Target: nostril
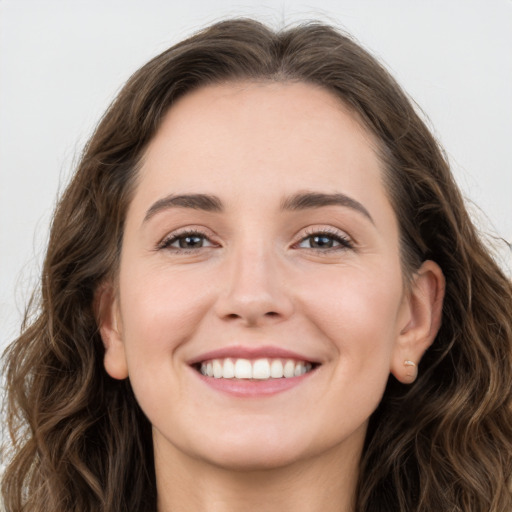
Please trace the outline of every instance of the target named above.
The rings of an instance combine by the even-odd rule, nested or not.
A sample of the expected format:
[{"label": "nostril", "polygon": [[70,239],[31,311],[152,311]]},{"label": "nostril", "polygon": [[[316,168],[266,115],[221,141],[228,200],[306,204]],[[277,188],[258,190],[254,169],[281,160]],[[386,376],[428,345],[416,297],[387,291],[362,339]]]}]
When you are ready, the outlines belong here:
[{"label": "nostril", "polygon": [[[246,317],[243,315],[235,313],[229,313],[224,316],[225,319],[231,321],[239,320]],[[279,318],[281,315],[277,312],[273,311],[269,311],[265,313],[264,313],[262,317],[259,318],[262,318],[272,319]],[[257,322],[257,316],[247,315],[247,321],[252,324],[253,323]]]}]

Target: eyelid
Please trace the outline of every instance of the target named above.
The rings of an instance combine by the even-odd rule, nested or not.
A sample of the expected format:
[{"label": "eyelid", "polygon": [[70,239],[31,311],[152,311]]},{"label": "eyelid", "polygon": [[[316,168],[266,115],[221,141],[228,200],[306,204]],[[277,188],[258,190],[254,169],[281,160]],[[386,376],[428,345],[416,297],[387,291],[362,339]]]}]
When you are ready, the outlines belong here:
[{"label": "eyelid", "polygon": [[202,248],[193,249],[175,248],[170,245],[180,238],[189,235],[193,235],[202,237],[210,242],[211,245],[207,246],[208,247],[219,245],[215,240],[214,234],[209,230],[205,228],[196,226],[185,226],[172,231],[164,236],[156,245],[156,250],[169,249],[169,250],[176,249],[177,252],[196,251]]},{"label": "eyelid", "polygon": [[[176,249],[177,252],[196,251],[206,247],[219,246],[220,244],[216,239],[215,234],[209,229],[199,226],[184,226],[166,234],[156,245],[155,250],[170,249],[168,250]],[[323,249],[315,248],[305,248],[303,249],[319,252],[324,252],[354,249],[356,244],[352,237],[342,230],[332,226],[316,225],[314,226],[309,226],[300,231],[292,245],[292,248],[298,248],[298,245],[308,238],[314,236],[325,235],[333,238],[338,241],[339,245],[335,247]],[[194,235],[202,237],[208,241],[211,245],[194,249],[174,248],[170,245],[180,238],[188,235]]]},{"label": "eyelid", "polygon": [[306,239],[314,236],[325,235],[337,239],[340,245],[336,247],[323,249],[309,248],[304,248],[307,250],[322,252],[337,251],[341,250],[354,249],[356,244],[352,237],[344,231],[332,226],[323,226],[320,225],[316,226],[310,226],[301,231],[297,237],[297,240],[292,244],[295,248]]}]

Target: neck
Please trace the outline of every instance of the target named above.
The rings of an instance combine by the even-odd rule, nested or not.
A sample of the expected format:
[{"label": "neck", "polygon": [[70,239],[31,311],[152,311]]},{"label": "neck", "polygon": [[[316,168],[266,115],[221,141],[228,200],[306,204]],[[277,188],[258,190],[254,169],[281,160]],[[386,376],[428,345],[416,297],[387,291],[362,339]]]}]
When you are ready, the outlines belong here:
[{"label": "neck", "polygon": [[261,512],[353,512],[361,450],[353,450],[349,453],[340,448],[309,459],[293,462],[278,468],[253,469],[227,468],[216,466],[205,461],[192,458],[178,450],[163,455],[161,450],[155,449],[155,459],[158,495],[158,512],[188,512],[192,510],[199,512],[240,512],[257,510]]}]

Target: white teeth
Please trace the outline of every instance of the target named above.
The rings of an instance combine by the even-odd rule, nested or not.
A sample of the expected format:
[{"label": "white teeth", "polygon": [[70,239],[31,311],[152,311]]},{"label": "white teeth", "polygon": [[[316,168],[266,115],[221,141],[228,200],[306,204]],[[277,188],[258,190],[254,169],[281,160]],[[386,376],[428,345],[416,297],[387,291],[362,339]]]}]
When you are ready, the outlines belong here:
[{"label": "white teeth", "polygon": [[259,359],[254,362],[252,368],[252,378],[256,379],[260,379],[262,380],[270,378],[270,364],[268,359]]},{"label": "white teeth", "polygon": [[270,376],[273,378],[281,378],[284,376],[283,371],[283,365],[281,360],[277,359],[273,360],[270,366]]},{"label": "white teeth", "polygon": [[283,374],[285,378],[289,378],[294,376],[294,371],[295,365],[294,361],[290,360],[287,360],[284,366],[283,370]]},{"label": "white teeth", "polygon": [[250,361],[245,359],[237,359],[235,363],[235,377],[239,379],[252,379],[252,366]]},{"label": "white teeth", "polygon": [[298,363],[300,364],[295,365],[294,372],[294,376],[298,376],[302,375],[303,371],[302,370],[304,369],[304,365],[302,363]]},{"label": "white teeth", "polygon": [[209,361],[203,362],[200,367],[200,373],[208,377],[230,379],[234,378],[241,379],[247,379],[266,380],[270,378],[288,378],[300,376],[312,370],[312,364],[301,361],[274,359],[263,358],[255,360],[225,358],[227,359],[216,359]]},{"label": "white teeth", "polygon": [[212,367],[213,365],[213,376],[216,378],[222,378],[223,374],[223,367],[220,361],[218,360],[213,360]]},{"label": "white teeth", "polygon": [[223,369],[223,373],[222,377],[230,379],[235,377],[235,366],[232,360],[230,359],[226,359],[225,361],[224,359]]}]

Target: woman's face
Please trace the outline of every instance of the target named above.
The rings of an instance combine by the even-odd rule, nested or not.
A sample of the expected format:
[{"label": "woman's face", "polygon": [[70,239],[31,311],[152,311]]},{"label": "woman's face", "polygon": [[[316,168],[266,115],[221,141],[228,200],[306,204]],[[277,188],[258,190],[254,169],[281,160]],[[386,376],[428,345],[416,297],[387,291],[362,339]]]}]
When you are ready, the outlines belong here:
[{"label": "woman's face", "polygon": [[128,376],[140,405],[152,424],[157,454],[190,456],[197,460],[230,467],[271,467],[330,454],[359,454],[370,415],[378,405],[395,361],[404,359],[399,338],[411,320],[411,310],[401,274],[397,221],[383,186],[381,165],[375,153],[372,138],[332,94],[314,86],[298,83],[240,83],[205,87],[183,97],[171,108],[145,154],[136,190],[127,214],[120,266],[118,289],[102,333],[107,348],[106,369],[117,379]]}]

